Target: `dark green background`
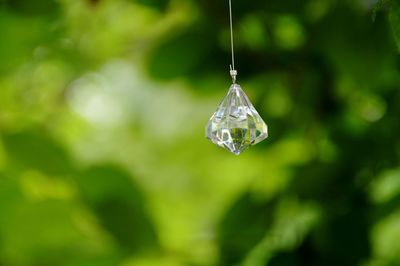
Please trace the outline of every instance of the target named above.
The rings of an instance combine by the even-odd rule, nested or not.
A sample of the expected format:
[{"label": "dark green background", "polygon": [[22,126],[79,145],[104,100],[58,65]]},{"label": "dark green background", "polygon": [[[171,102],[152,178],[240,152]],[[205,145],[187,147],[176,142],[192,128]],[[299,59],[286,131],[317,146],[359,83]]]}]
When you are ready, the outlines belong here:
[{"label": "dark green background", "polygon": [[233,0],[234,23],[238,80],[269,127],[269,138],[237,157],[207,141],[204,136],[204,126],[230,86],[229,67],[230,59],[228,1],[195,0],[1,0],[0,5],[0,266],[9,266],[365,266],[399,266],[400,261],[400,63],[397,44],[400,40],[400,2],[396,0],[293,0],[263,1]]}]

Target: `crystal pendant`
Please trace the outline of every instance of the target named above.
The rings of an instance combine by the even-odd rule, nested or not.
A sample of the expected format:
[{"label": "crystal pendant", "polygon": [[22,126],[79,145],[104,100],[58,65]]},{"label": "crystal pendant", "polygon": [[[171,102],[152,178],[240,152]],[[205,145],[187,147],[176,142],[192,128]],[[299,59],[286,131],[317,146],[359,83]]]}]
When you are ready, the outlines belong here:
[{"label": "crystal pendant", "polygon": [[268,130],[267,126],[254,107],[244,92],[238,84],[232,84],[227,95],[209,121],[206,128],[206,137],[217,145],[222,147],[235,154],[238,155],[252,145],[255,145],[268,137]]}]

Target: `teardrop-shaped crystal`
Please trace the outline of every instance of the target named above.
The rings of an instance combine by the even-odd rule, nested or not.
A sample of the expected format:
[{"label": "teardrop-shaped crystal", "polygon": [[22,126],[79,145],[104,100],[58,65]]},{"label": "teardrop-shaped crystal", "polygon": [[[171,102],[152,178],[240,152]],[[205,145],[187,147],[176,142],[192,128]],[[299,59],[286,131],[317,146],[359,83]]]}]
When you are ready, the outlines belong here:
[{"label": "teardrop-shaped crystal", "polygon": [[229,92],[210,119],[206,127],[206,137],[214,143],[237,155],[246,150],[249,146],[257,144],[268,137],[268,130],[267,126],[254,107],[244,92],[238,84],[234,84],[230,87]]}]

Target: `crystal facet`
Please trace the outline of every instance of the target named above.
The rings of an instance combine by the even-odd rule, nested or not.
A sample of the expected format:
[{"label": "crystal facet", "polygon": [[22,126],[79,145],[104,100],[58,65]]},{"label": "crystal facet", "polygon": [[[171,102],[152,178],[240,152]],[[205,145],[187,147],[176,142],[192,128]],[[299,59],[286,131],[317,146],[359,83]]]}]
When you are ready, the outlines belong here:
[{"label": "crystal facet", "polygon": [[216,111],[212,116],[209,121],[206,128],[206,137],[214,143],[237,155],[246,150],[249,146],[257,144],[268,137],[268,130],[267,126],[254,107],[244,92],[238,84],[233,84],[230,88],[228,93]]}]

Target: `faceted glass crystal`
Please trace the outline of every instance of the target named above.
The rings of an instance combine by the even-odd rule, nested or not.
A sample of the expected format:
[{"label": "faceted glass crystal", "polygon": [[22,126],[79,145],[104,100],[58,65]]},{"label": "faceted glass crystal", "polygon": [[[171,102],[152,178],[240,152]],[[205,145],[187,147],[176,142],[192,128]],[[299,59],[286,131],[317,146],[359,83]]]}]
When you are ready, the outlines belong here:
[{"label": "faceted glass crystal", "polygon": [[244,92],[238,84],[232,84],[227,95],[209,121],[206,128],[206,137],[214,143],[237,155],[246,150],[249,146],[257,144],[268,137],[268,130],[267,126],[254,107]]}]

